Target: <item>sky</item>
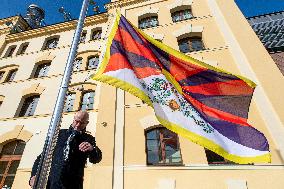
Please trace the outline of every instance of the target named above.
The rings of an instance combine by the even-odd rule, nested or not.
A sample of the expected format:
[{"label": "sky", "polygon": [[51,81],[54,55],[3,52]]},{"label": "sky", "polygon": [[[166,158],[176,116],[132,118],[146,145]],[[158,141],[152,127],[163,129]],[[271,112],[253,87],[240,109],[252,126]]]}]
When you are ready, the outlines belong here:
[{"label": "sky", "polygon": [[253,16],[260,15],[267,13],[282,11],[284,11],[284,0],[235,0],[235,1],[245,16],[245,17],[249,17]]},{"label": "sky", "polygon": [[[61,7],[65,7],[63,8],[69,12],[70,12],[72,18],[74,19],[78,19],[83,0],[0,0],[0,18],[3,18],[13,16],[17,14],[21,14],[23,17],[26,13],[27,8],[31,4],[35,4],[44,9],[45,11],[45,20],[44,20],[47,25],[55,24],[56,23],[63,22],[64,20],[63,15],[57,10]],[[105,4],[111,1],[109,0],[96,0],[97,5],[99,5],[101,11],[104,11],[104,4]],[[88,11],[88,15],[93,15],[94,13],[92,9],[93,6],[90,5]]]},{"label": "sky", "polygon": [[[63,6],[66,10],[70,12],[73,19],[78,19],[79,14],[81,6],[83,0],[1,0],[0,13],[0,18],[4,18],[16,15],[17,14],[25,15],[27,7],[31,4],[36,4],[44,9],[46,14],[45,19],[45,24],[49,25],[65,21],[64,20],[63,17],[58,11],[59,8]],[[248,17],[259,15],[267,13],[275,12],[284,10],[284,0],[235,0],[237,4],[245,16]],[[111,0],[95,0],[100,7],[101,11],[104,11],[103,6]],[[88,15],[95,14],[90,6],[88,13]]]}]

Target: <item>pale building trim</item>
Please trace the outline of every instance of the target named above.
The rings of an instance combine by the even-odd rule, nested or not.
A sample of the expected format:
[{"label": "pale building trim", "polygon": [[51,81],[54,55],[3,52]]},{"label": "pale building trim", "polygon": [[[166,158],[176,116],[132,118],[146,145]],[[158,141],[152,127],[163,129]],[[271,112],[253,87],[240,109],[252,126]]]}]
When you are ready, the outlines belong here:
[{"label": "pale building trim", "polygon": [[40,83],[36,84],[31,85],[31,87],[24,90],[23,89],[22,95],[23,97],[27,97],[27,96],[36,94],[41,95],[42,93],[45,89],[45,88],[40,86]]},{"label": "pale building trim", "polygon": [[35,62],[38,63],[39,62],[48,61],[52,61],[56,56],[55,55],[51,55],[51,52],[49,52],[45,54],[44,55],[39,57],[40,58],[37,58]]},{"label": "pale building trim", "polygon": [[144,130],[151,127],[155,125],[160,125],[159,121],[157,120],[156,116],[151,114],[151,115],[146,116],[139,120],[140,124]]},{"label": "pale building trim", "polygon": [[248,189],[247,185],[247,181],[245,180],[244,180],[228,179],[226,182],[228,186],[228,189]]},{"label": "pale building trim", "polygon": [[196,59],[200,61],[210,65],[216,67],[218,66],[218,62],[215,60],[211,60],[205,59],[202,57],[193,57]]},{"label": "pale building trim", "polygon": [[112,188],[115,189],[123,189],[124,187],[124,166],[123,168],[124,162],[124,132],[125,112],[124,106],[125,102],[125,93],[122,89],[117,89],[116,98],[116,106],[115,127],[115,140],[114,147],[113,176],[113,184]]},{"label": "pale building trim", "polygon": [[174,31],[172,34],[177,38],[178,38],[183,35],[185,34],[196,33],[202,33],[204,28],[203,26],[193,26],[190,24],[188,24],[179,29]]},{"label": "pale building trim", "polygon": [[25,127],[22,125],[19,125],[15,126],[13,130],[5,133],[1,135],[0,136],[0,143],[1,145],[5,145],[6,143],[11,141],[12,140],[16,140],[14,139],[25,141],[23,142],[28,142],[31,138],[33,135],[32,133],[28,131],[23,129]]},{"label": "pale building trim", "polygon": [[164,34],[156,33],[144,32],[146,33],[153,38],[157,40],[161,40],[162,41],[163,40],[165,35]]},{"label": "pale building trim", "polygon": [[145,16],[143,15],[152,14],[158,14],[159,10],[159,8],[154,8],[148,7],[143,10],[137,13],[136,16],[139,17],[139,18]]},{"label": "pale building trim", "polygon": [[158,188],[156,189],[176,189],[176,180],[174,179],[159,179],[158,182]]},{"label": "pale building trim", "polygon": [[185,6],[188,5],[186,6],[191,6],[193,2],[193,0],[176,0],[175,2],[167,6],[167,8],[170,10],[181,6]]}]

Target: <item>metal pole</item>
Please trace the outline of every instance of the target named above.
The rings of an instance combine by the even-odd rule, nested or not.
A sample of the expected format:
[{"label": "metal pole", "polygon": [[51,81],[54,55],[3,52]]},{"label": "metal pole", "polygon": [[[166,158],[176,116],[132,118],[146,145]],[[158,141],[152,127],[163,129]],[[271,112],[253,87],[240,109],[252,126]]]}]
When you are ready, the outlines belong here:
[{"label": "metal pole", "polygon": [[56,144],[61,120],[64,104],[65,98],[73,68],[73,64],[77,51],[79,41],[84,22],[89,4],[89,0],[83,0],[83,4],[81,10],[77,26],[73,39],[67,62],[61,84],[60,88],[53,113],[49,127],[43,150],[38,168],[36,176],[36,180],[33,189],[45,189],[47,182],[51,165],[54,148]]}]

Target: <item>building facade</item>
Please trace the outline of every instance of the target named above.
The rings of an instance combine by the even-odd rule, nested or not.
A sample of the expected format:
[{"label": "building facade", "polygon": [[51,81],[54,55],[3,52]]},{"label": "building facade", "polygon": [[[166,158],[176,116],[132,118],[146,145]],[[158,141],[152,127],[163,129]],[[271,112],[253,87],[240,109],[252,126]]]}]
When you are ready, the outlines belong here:
[{"label": "building facade", "polygon": [[[242,14],[233,0],[118,0],[106,4],[107,12],[87,17],[81,39],[66,100],[62,122],[62,128],[68,128],[76,111],[83,109],[90,112],[90,121],[87,131],[96,136],[97,144],[102,149],[103,159],[98,165],[87,164],[85,170],[84,189],[175,189],[248,189],[261,188],[279,189],[283,187],[284,166],[284,102],[281,94],[284,90],[284,78],[272,59]],[[249,123],[265,134],[269,142],[273,161],[267,164],[239,165],[232,163],[162,127],[156,119],[153,110],[136,97],[113,87],[88,79],[89,75],[95,72],[99,62],[99,56],[103,56],[104,46],[117,9],[135,25],[154,38],[195,58],[233,73],[248,77],[258,85],[254,94],[249,113]],[[17,16],[0,20],[0,48],[1,52],[0,67],[0,187],[11,187],[15,189],[29,188],[28,183],[33,162],[37,156],[41,153],[67,59],[77,21],[70,21],[31,30],[21,17]],[[27,30],[20,32],[11,32],[11,28],[6,26],[7,21],[18,24]],[[266,62],[260,66],[259,62]]]},{"label": "building facade", "polygon": [[283,75],[284,75],[284,11],[279,12],[271,13],[268,14],[251,17],[247,18],[248,21],[255,32],[269,53],[277,65]]}]

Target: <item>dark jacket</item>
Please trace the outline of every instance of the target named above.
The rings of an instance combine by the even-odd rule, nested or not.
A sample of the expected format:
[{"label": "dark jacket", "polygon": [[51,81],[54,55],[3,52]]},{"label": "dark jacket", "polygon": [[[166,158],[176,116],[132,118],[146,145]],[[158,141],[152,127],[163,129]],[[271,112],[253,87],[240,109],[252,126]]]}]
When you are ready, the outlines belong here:
[{"label": "dark jacket", "polygon": [[[83,189],[83,184],[84,168],[88,157],[91,163],[96,163],[100,162],[102,158],[102,154],[100,150],[96,145],[96,142],[94,137],[84,132],[76,135],[70,144],[70,153],[68,161],[64,161],[63,155],[63,151],[66,144],[67,139],[71,134],[74,128],[70,127],[69,129],[61,129],[59,132],[58,138],[56,146],[54,150],[52,161],[51,168],[47,185],[46,189]],[[83,152],[79,150],[79,145],[83,142],[88,142],[93,145],[94,149],[93,151]],[[31,177],[36,175],[37,170],[41,155],[39,155],[34,163],[32,170]]]}]

